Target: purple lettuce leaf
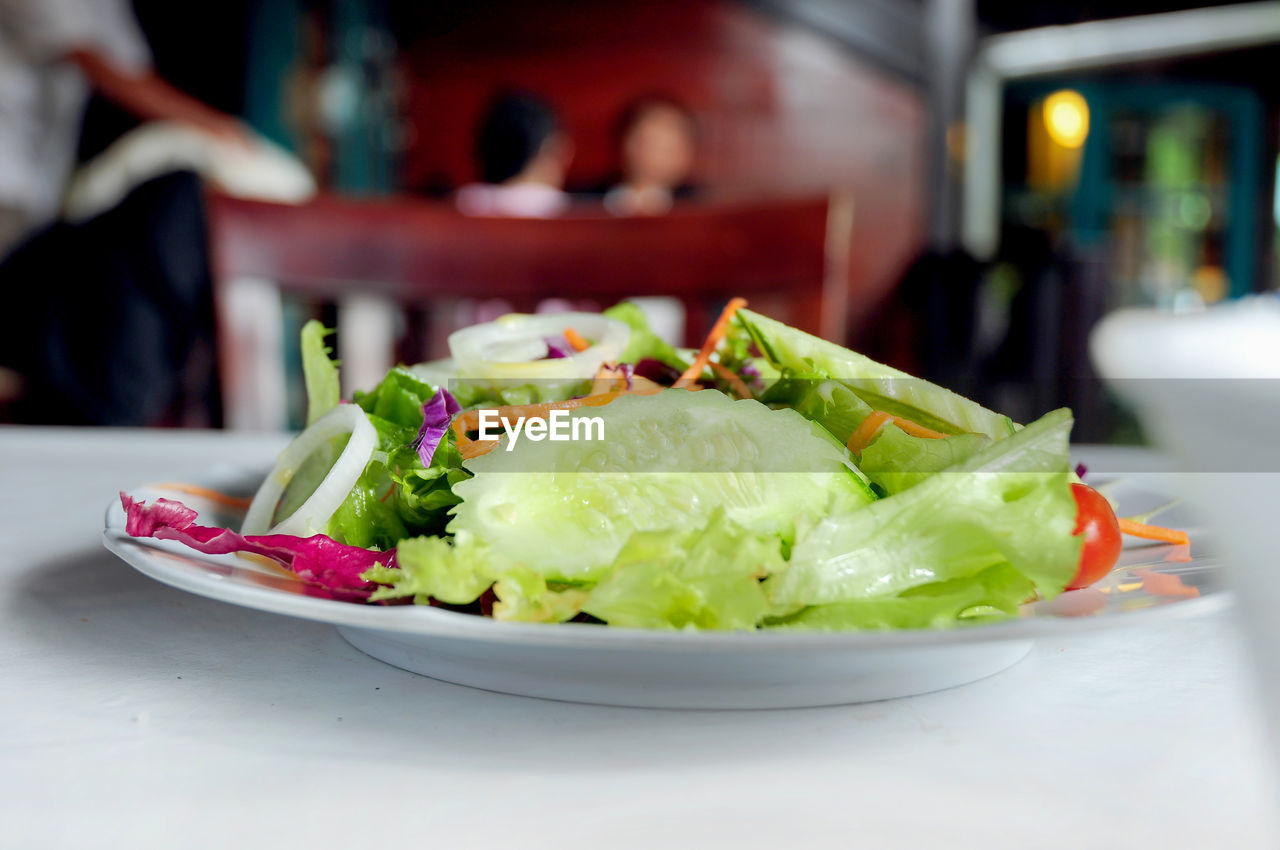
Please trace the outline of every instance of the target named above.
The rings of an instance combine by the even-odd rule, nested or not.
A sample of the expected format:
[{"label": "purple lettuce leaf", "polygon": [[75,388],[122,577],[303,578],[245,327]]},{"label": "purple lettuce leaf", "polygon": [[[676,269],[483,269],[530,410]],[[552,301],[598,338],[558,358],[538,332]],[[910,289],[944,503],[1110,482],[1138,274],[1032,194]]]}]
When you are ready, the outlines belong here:
[{"label": "purple lettuce leaf", "polygon": [[764,389],[764,382],[761,374],[751,363],[743,363],[738,372],[740,378],[754,391],[759,391]]},{"label": "purple lettuce leaf", "polygon": [[148,505],[121,492],[120,496],[126,515],[126,532],[132,536],[178,541],[204,554],[252,553],[267,558],[289,571],[305,582],[325,591],[334,598],[353,601],[366,599],[380,585],[362,580],[361,575],[375,565],[395,566],[396,550],[375,551],[340,543],[325,535],[302,538],[290,535],[242,535],[229,529],[196,525],[197,512],[177,501],[161,498]]},{"label": "purple lettuce leaf", "polygon": [[423,406],[423,423],[413,443],[413,447],[424,467],[430,467],[436,450],[441,440],[447,432],[454,416],[461,411],[459,403],[446,389],[440,388]]},{"label": "purple lettuce leaf", "polygon": [[625,387],[629,390],[633,388],[633,377],[635,373],[635,368],[632,364],[626,363],[616,363],[612,368],[617,372],[619,372],[625,381]]},{"label": "purple lettuce leaf", "polygon": [[633,373],[664,386],[671,386],[680,376],[680,370],[676,369],[668,364],[653,358],[642,358],[634,366]]}]

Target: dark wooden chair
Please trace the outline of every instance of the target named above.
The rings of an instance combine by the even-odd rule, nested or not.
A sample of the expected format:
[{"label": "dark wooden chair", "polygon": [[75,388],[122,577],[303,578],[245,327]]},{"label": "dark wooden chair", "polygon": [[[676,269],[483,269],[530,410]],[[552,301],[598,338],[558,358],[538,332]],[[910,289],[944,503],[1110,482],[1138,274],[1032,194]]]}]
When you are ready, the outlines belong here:
[{"label": "dark wooden chair", "polygon": [[849,311],[849,256],[853,223],[852,203],[846,196],[688,205],[661,217],[622,219],[587,212],[549,220],[464,217],[449,204],[413,201],[357,201],[324,197],[296,207],[213,196],[209,208],[224,415],[227,427],[281,428],[285,418],[280,295],[286,293],[339,305],[339,337],[345,364],[371,375],[388,366],[393,356],[391,310],[430,310],[460,299],[501,298],[526,311],[545,298],[589,299],[605,305],[629,296],[673,296],[685,305],[687,342],[694,343],[707,331],[711,311],[730,296],[760,297],[787,308],[786,320],[830,339],[845,340]]}]

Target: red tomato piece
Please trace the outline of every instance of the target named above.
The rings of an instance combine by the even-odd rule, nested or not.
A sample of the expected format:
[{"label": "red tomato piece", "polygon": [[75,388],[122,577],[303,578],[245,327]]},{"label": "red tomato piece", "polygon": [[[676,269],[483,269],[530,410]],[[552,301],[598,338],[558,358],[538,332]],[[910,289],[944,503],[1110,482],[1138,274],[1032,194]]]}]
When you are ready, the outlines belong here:
[{"label": "red tomato piece", "polygon": [[1118,521],[1109,503],[1098,491],[1084,484],[1074,483],[1070,486],[1077,505],[1077,519],[1073,535],[1082,535],[1084,539],[1077,572],[1065,588],[1070,590],[1082,588],[1093,584],[1109,573],[1117,562],[1122,548],[1122,537]]}]

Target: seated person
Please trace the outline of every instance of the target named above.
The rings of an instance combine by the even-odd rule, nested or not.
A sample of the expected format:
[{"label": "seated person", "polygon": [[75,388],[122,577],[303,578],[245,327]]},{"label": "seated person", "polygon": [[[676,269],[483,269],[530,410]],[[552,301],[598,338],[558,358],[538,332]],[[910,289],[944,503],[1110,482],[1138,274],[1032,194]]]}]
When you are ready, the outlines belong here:
[{"label": "seated person", "polygon": [[572,145],[553,110],[542,99],[527,93],[506,93],[494,100],[487,109],[478,129],[476,152],[481,181],[462,187],[456,195],[457,208],[466,215],[553,218],[567,210],[570,201],[563,189],[567,169],[573,153]]},{"label": "seated person", "polygon": [[696,127],[692,114],[682,105],[671,99],[658,96],[646,96],[635,101],[624,111],[618,125],[617,134],[622,171],[622,180],[605,194],[604,203],[607,209],[616,215],[660,215],[669,211],[675,199],[687,197],[693,190],[688,181],[696,158]]}]

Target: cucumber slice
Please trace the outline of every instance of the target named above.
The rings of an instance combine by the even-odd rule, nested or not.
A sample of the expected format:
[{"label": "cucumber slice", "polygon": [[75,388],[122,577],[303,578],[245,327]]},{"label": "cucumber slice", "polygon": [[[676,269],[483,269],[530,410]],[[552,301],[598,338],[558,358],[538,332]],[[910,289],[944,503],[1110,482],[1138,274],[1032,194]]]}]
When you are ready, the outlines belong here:
[{"label": "cucumber slice", "polygon": [[862,355],[769,318],[745,309],[736,314],[766,358],[774,365],[797,376],[821,376],[839,381],[872,408],[907,418],[924,426],[947,434],[978,433],[1000,441],[1016,431],[1011,420],[949,390],[872,360]]},{"label": "cucumber slice", "polygon": [[451,532],[469,531],[501,554],[552,578],[585,582],[599,577],[634,531],[699,528],[721,506],[729,519],[750,529],[779,536],[788,544],[824,516],[859,508],[876,498],[869,485],[849,460],[848,452],[820,427],[791,410],[774,410],[754,400],[735,401],[716,391],[672,390],[649,396],[626,396],[605,406],[571,411],[571,422],[597,416],[603,425],[604,440],[534,441],[522,434],[509,452],[505,436],[498,448],[465,464],[475,477],[453,486],[461,500],[447,529]]}]

